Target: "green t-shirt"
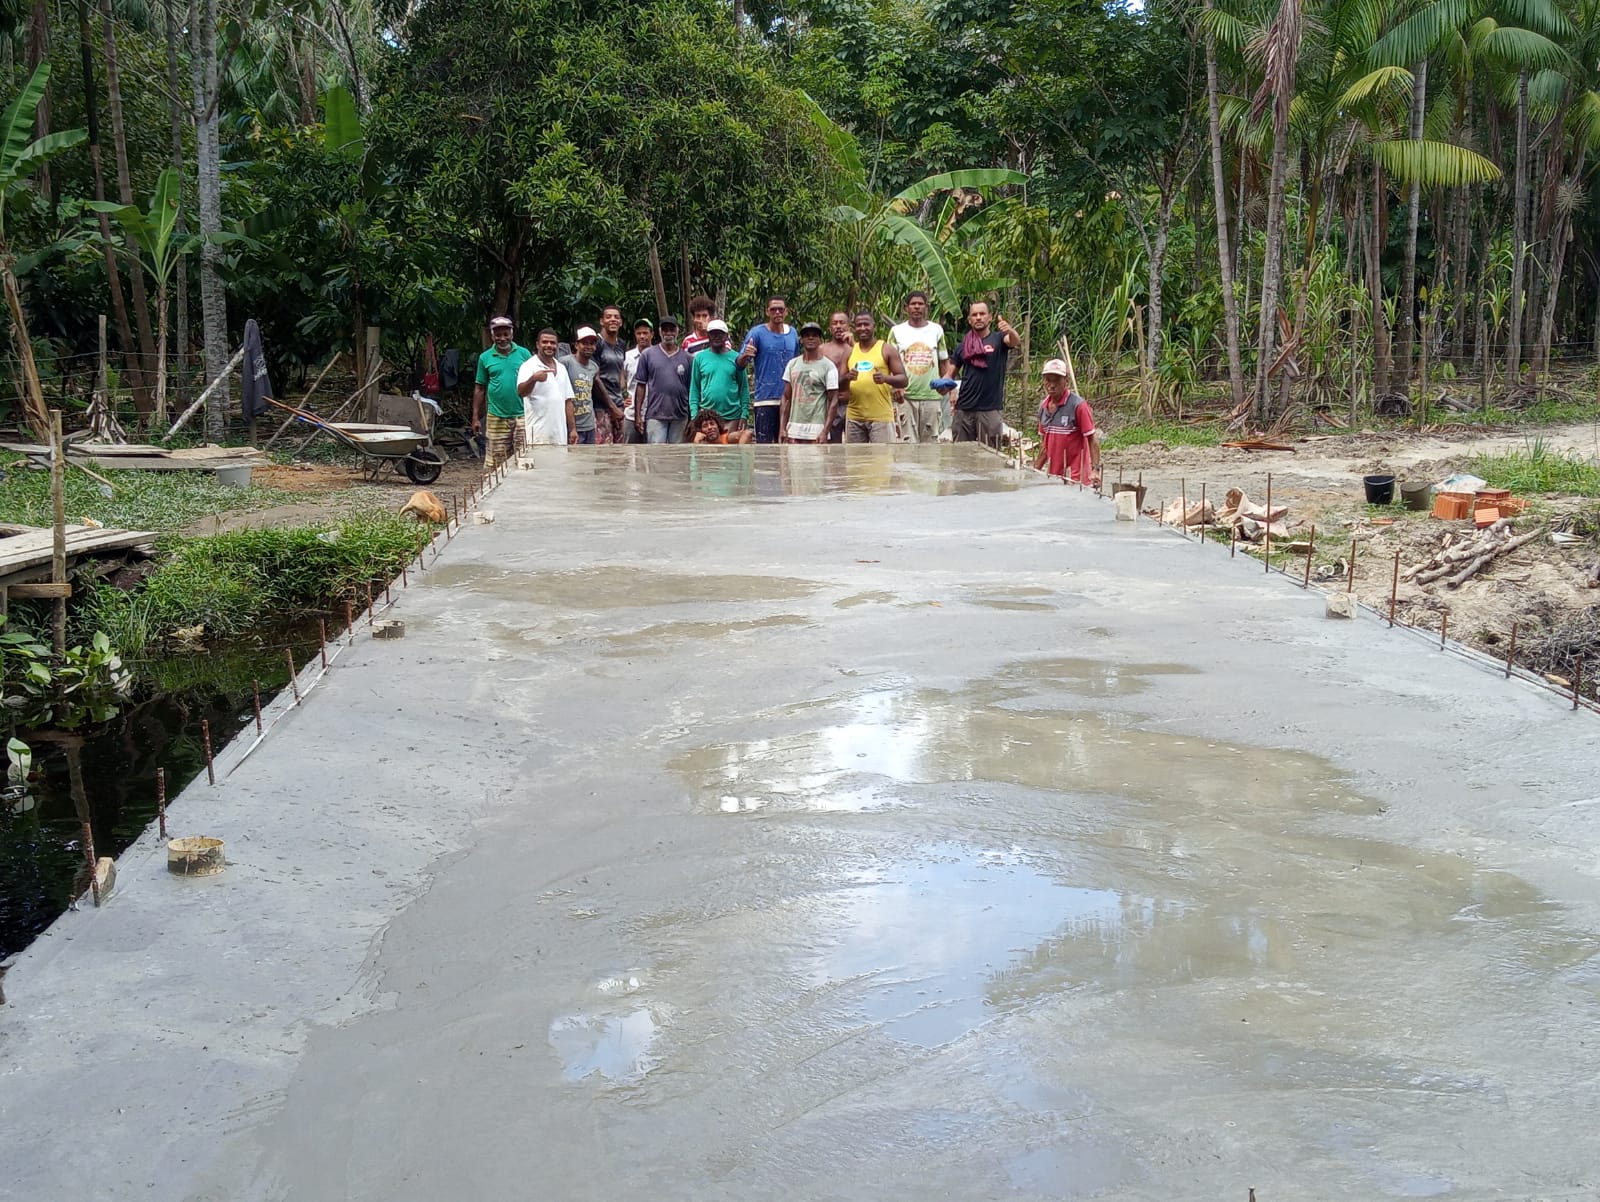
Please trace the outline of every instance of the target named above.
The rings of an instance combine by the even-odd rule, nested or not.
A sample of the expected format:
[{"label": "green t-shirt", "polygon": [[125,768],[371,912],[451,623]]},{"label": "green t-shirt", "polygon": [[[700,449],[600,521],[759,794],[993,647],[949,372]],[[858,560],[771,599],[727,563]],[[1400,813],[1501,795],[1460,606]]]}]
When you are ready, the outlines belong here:
[{"label": "green t-shirt", "polygon": [[751,396],[748,370],[736,365],[738,354],[730,348],[719,354],[707,348],[694,356],[692,361],[690,391],[690,421],[694,420],[701,409],[709,408],[725,421],[749,420]]},{"label": "green t-shirt", "polygon": [[524,411],[523,399],[517,392],[518,373],[521,365],[533,356],[530,350],[514,342],[504,355],[492,346],[478,355],[475,383],[486,386],[488,414],[504,419],[522,418]]}]

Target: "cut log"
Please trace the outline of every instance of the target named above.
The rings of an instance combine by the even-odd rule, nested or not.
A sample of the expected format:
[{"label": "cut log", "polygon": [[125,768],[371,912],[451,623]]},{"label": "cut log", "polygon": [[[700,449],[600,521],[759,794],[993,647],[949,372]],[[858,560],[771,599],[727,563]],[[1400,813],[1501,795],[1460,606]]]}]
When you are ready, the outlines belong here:
[{"label": "cut log", "polygon": [[1541,529],[1519,537],[1508,540],[1470,562],[1468,566],[1447,581],[1447,587],[1453,589],[1464,583],[1495,558],[1505,553],[1543,536],[1545,532]]}]

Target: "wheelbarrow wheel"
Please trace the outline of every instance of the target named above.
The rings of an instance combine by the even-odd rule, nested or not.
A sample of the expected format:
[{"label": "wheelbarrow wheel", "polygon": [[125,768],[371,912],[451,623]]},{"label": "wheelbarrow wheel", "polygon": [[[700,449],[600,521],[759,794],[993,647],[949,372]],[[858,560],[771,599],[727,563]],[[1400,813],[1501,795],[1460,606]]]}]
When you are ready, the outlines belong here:
[{"label": "wheelbarrow wheel", "polygon": [[403,461],[403,469],[409,480],[418,485],[426,485],[435,482],[441,474],[445,461],[443,454],[430,447],[420,447],[409,454]]}]

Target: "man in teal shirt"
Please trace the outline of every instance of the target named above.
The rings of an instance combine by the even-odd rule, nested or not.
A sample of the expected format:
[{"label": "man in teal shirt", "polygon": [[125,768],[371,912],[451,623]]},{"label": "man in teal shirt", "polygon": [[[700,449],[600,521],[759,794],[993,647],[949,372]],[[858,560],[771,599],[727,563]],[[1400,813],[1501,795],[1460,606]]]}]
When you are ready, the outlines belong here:
[{"label": "man in teal shirt", "polygon": [[522,364],[532,357],[532,352],[513,341],[513,322],[504,315],[492,318],[488,329],[493,344],[479,355],[477,364],[471,423],[472,432],[485,434],[485,467],[490,470],[515,453],[517,427],[524,414],[524,402],[517,389],[518,374]]},{"label": "man in teal shirt", "polygon": [[702,408],[709,408],[722,418],[730,432],[745,429],[749,423],[751,403],[751,388],[747,369],[738,365],[738,356],[729,345],[729,332],[725,321],[714,319],[706,327],[710,345],[692,358],[689,400],[691,426]]}]

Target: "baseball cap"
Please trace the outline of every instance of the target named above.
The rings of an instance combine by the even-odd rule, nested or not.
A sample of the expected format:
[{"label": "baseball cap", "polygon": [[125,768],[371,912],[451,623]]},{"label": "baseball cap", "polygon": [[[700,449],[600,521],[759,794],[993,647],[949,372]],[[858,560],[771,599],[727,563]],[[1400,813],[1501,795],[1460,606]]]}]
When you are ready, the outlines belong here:
[{"label": "baseball cap", "polygon": [[491,318],[489,325],[490,329],[503,325],[509,327],[513,325],[512,319],[508,316],[504,315],[498,315]]},{"label": "baseball cap", "polygon": [[599,338],[597,333],[592,327],[586,326],[578,328],[574,336],[574,341],[579,342],[591,338]]},{"label": "baseball cap", "polygon": [[1060,359],[1051,359],[1044,364],[1041,373],[1043,375],[1058,375],[1064,377],[1069,375],[1066,363]]},{"label": "baseball cap", "polygon": [[657,324],[658,328],[672,327],[673,328],[681,328],[681,324],[676,317],[670,314],[664,314],[658,318]]},{"label": "baseball cap", "polygon": [[727,324],[722,319],[714,319],[709,321],[706,328],[708,333],[713,332],[721,332],[725,334],[729,332]]},{"label": "baseball cap", "polygon": [[634,330],[641,328],[654,329],[654,324],[647,318],[641,317],[636,320],[633,326]]},{"label": "baseball cap", "polygon": [[802,336],[810,332],[814,332],[821,336],[824,332],[823,328],[817,321],[806,321],[799,326],[798,333]]}]

